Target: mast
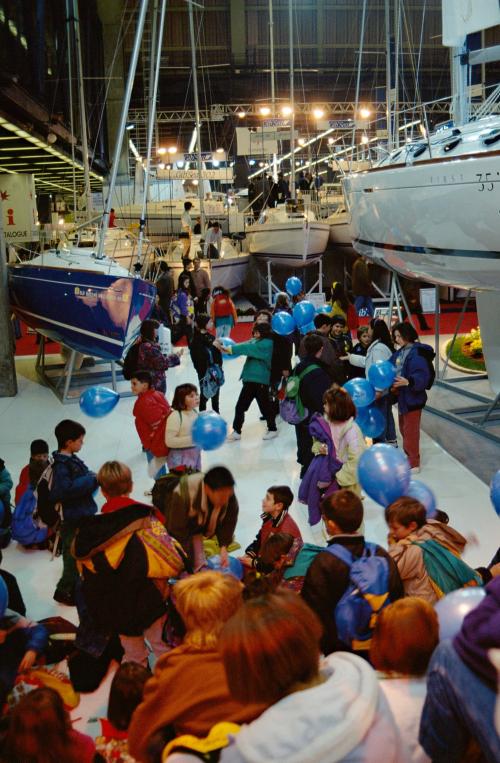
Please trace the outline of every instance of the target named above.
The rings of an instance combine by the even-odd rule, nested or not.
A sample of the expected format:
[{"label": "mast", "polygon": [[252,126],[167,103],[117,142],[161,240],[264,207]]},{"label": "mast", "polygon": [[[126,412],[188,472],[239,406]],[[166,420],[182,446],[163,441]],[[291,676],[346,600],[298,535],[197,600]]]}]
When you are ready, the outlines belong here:
[{"label": "mast", "polygon": [[66,21],[67,43],[68,67],[68,86],[69,100],[70,122],[70,130],[72,138],[71,143],[72,169],[73,191],[73,214],[76,215],[77,209],[76,182],[76,169],[75,156],[74,133],[74,119],[73,96],[72,52],[72,46],[71,25],[72,21],[71,4],[72,0],[66,0]]},{"label": "mast", "polygon": [[73,0],[73,16],[75,40],[78,83],[80,113],[81,123],[83,164],[84,168],[84,178],[86,205],[87,216],[89,220],[92,215],[92,200],[90,180],[88,144],[87,126],[85,96],[84,85],[80,30],[80,26],[78,6],[78,0]]},{"label": "mast", "polygon": [[289,16],[289,36],[290,58],[290,106],[291,110],[290,123],[290,198],[295,199],[295,151],[294,139],[295,125],[294,102],[294,69],[293,38],[293,0],[289,0],[288,4]]},{"label": "mast", "polygon": [[385,32],[386,54],[386,118],[387,140],[387,146],[389,153],[392,149],[392,121],[391,98],[391,57],[390,34],[390,0],[385,0]]},{"label": "mast", "polygon": [[[273,0],[269,0],[269,27],[270,49],[270,60],[271,82],[271,92],[272,114],[272,118],[276,117],[276,104],[275,81],[275,68],[274,45],[274,31],[273,8]],[[273,167],[273,178],[276,182],[277,176],[277,157],[275,153],[273,153],[272,161]]]},{"label": "mast", "polygon": [[200,207],[201,227],[201,231],[204,232],[205,220],[203,200],[204,195],[203,191],[202,172],[201,135],[201,129],[197,75],[196,44],[194,30],[193,5],[192,0],[187,0],[189,12],[189,22],[190,38],[192,58],[192,70],[193,88],[195,111],[196,133],[197,166],[198,170],[198,195]]},{"label": "mast", "polygon": [[99,240],[97,256],[99,259],[103,256],[105,237],[108,228],[110,211],[113,203],[113,195],[118,173],[119,163],[123,140],[125,131],[135,75],[148,5],[149,0],[141,0],[133,49],[130,62],[130,66],[125,90],[113,157],[109,188],[102,220],[101,233]]},{"label": "mast", "polygon": [[142,261],[142,246],[146,221],[146,213],[150,179],[150,173],[152,149],[153,135],[155,128],[157,97],[161,56],[161,48],[163,35],[166,7],[166,0],[161,0],[161,5],[160,20],[158,25],[157,38],[155,40],[156,26],[156,19],[158,2],[155,0],[153,14],[154,12],[153,35],[152,40],[153,48],[156,54],[156,60],[154,69],[153,86],[149,85],[149,97],[148,110],[149,116],[146,163],[144,185],[143,201],[139,227],[138,250],[138,261]]}]

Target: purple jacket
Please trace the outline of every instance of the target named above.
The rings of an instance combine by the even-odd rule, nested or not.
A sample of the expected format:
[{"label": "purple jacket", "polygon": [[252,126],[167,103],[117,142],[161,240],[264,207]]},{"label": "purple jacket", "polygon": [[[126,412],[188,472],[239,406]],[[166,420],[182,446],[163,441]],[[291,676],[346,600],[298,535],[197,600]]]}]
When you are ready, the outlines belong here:
[{"label": "purple jacket", "polygon": [[[328,445],[328,454],[315,456],[309,466],[300,485],[298,496],[300,502],[307,504],[309,513],[309,522],[311,526],[317,524],[321,518],[320,506],[321,500],[340,488],[334,478],[336,473],[342,467],[342,462],[337,459],[335,447],[331,435],[330,427],[321,414],[315,413],[312,417],[309,426],[309,432],[311,436],[320,442]],[[323,484],[320,490],[319,484]]]},{"label": "purple jacket", "polygon": [[500,648],[500,577],[495,577],[486,587],[486,596],[480,604],[465,617],[460,631],[453,641],[453,645],[456,651],[465,664],[480,678],[496,690],[497,682],[497,672],[488,657],[488,650],[492,648]]}]

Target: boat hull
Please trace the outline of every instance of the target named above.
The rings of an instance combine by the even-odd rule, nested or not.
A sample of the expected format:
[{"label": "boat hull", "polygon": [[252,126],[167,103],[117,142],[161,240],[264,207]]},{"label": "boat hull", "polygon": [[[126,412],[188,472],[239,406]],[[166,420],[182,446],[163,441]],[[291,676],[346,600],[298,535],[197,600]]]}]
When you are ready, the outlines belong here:
[{"label": "boat hull", "polygon": [[40,333],[81,353],[111,360],[121,360],[137,336],[141,322],[150,316],[157,291],[153,285],[139,278],[119,277],[89,270],[49,267],[27,263],[9,266],[9,285],[11,306],[15,313],[28,325]]},{"label": "boat hull", "polygon": [[299,224],[283,223],[271,223],[257,224],[247,231],[247,240],[249,252],[258,258],[262,258],[283,265],[291,267],[303,267],[318,261],[324,253],[328,242],[329,224],[314,221],[305,223],[302,220]]},{"label": "boat hull", "polygon": [[388,266],[407,276],[468,289],[500,290],[500,151],[491,151],[453,158],[433,159],[410,165],[382,167],[347,177],[343,183],[351,215],[355,248],[359,253],[382,260]]}]

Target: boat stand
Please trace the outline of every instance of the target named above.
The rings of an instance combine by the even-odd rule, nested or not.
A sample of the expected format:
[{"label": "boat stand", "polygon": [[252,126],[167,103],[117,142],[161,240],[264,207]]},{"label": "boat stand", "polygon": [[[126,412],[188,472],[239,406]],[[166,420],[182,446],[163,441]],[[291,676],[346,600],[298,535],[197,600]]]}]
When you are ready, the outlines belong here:
[{"label": "boat stand", "polygon": [[[35,365],[37,375],[44,385],[49,387],[63,404],[78,403],[82,392],[87,388],[98,385],[108,386],[117,391],[117,384],[124,380],[121,368],[116,362],[97,358],[92,366],[85,366],[79,369],[75,368],[76,361],[78,353],[72,349],[66,363],[47,361],[45,337],[42,335]],[[130,391],[120,392],[120,397],[128,397],[132,395]]]},{"label": "boat stand", "polygon": [[[283,289],[279,288],[274,282],[272,276],[272,264],[271,260],[266,260],[266,277],[262,276],[261,272],[257,268],[257,272],[259,281],[259,291],[262,285],[267,295],[268,305],[273,305],[274,300],[273,299],[274,295],[283,291]],[[306,297],[307,297],[314,293],[316,288],[319,293],[323,293],[323,275],[322,260],[318,259],[318,276],[316,280],[306,293]],[[305,281],[305,267],[304,269],[303,282]]]},{"label": "boat stand", "polygon": [[473,404],[455,407],[444,407],[427,404],[425,410],[435,415],[445,419],[496,443],[500,444],[500,434],[488,430],[488,426],[500,426],[500,393],[492,398],[464,388],[459,386],[466,382],[484,381],[488,379],[488,373],[466,374],[446,378],[451,354],[462,324],[471,296],[471,291],[469,290],[458,318],[452,339],[447,349],[443,367],[440,372],[440,359],[439,355],[440,339],[438,313],[436,317],[436,376],[435,385],[462,397]]}]

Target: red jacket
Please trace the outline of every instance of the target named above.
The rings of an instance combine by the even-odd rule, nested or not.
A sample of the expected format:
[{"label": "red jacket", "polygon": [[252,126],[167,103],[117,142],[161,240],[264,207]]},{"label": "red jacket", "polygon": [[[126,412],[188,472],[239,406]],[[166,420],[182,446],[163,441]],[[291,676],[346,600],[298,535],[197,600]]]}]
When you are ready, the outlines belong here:
[{"label": "red jacket", "polygon": [[168,453],[168,449],[165,443],[165,432],[166,420],[172,410],[168,402],[162,393],[155,390],[150,389],[139,395],[134,407],[133,412],[137,432],[144,448],[152,452],[154,456],[166,456]]},{"label": "red jacket", "polygon": [[18,484],[15,491],[15,505],[17,506],[21,498],[28,488],[30,484],[29,473],[29,464],[27,464],[21,471]]},{"label": "red jacket", "polygon": [[287,555],[287,566],[291,565],[303,544],[301,533],[295,521],[288,515],[288,511],[284,509],[278,517],[273,518],[269,515],[263,515],[263,523],[254,541],[245,550],[246,555],[251,557],[254,561],[254,566],[259,567],[259,559],[260,553],[266,541],[270,535],[277,533],[287,533],[293,536],[294,540],[293,544]]}]

